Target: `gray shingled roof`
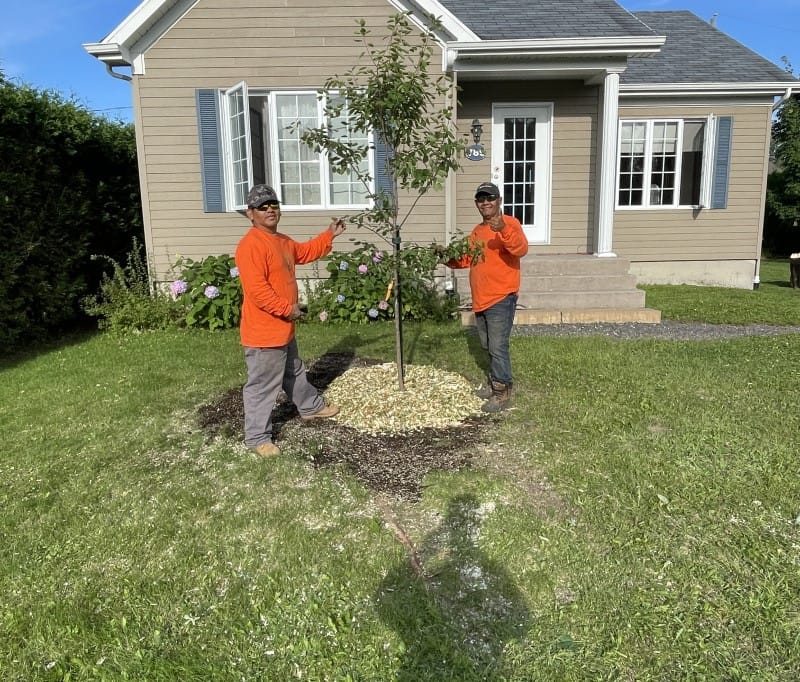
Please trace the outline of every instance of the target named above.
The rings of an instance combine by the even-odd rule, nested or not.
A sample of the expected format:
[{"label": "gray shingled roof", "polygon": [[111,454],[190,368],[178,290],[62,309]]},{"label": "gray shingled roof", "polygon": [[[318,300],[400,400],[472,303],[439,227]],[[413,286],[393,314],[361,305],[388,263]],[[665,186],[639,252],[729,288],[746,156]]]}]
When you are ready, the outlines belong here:
[{"label": "gray shingled roof", "polygon": [[688,11],[644,11],[634,13],[637,17],[667,39],[659,54],[644,58],[630,59],[628,68],[621,76],[621,84],[708,83],[731,83],[786,82],[794,80],[790,74]]},{"label": "gray shingled roof", "polygon": [[653,37],[657,34],[613,0],[495,0],[491,2],[484,0],[440,0],[440,3],[483,40],[500,40],[586,37],[587,38],[622,38]]}]

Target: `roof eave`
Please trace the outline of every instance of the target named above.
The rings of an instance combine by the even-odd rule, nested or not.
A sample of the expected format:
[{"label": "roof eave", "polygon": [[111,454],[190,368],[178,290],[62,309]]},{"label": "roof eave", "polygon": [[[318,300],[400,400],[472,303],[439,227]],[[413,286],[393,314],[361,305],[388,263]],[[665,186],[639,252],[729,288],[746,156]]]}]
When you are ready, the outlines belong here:
[{"label": "roof eave", "polygon": [[731,95],[744,96],[748,95],[777,96],[784,94],[788,89],[797,88],[797,82],[784,81],[769,82],[713,83],[625,84],[621,82],[619,90],[621,97],[684,96],[722,96]]},{"label": "roof eave", "polygon": [[663,36],[655,36],[651,38],[557,38],[514,40],[483,40],[476,42],[453,41],[447,43],[446,48],[460,54],[480,56],[559,55],[575,57],[596,54],[623,54],[630,57],[641,56],[658,53],[667,39]]},{"label": "roof eave", "polygon": [[93,56],[104,63],[112,67],[119,66],[132,66],[132,60],[129,54],[122,46],[117,43],[109,43],[102,42],[98,43],[87,43],[82,45],[87,53]]}]

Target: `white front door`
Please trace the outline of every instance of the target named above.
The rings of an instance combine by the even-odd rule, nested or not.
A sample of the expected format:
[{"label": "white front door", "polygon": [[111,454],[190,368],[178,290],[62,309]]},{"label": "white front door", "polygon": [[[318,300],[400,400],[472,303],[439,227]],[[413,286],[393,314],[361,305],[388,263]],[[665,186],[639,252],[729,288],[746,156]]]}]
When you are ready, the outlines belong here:
[{"label": "white front door", "polygon": [[492,137],[492,180],[502,191],[504,213],[518,217],[530,243],[550,243],[551,175],[552,145],[552,104],[499,104],[493,106]]}]

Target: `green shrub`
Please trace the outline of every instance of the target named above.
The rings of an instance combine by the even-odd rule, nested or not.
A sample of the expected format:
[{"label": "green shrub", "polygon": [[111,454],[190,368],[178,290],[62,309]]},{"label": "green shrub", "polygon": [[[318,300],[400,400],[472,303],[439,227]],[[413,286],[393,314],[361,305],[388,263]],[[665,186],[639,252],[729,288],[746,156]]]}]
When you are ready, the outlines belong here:
[{"label": "green shrub", "polygon": [[142,254],[142,245],[134,238],[132,251],[128,255],[126,265],[122,266],[115,260],[107,256],[92,256],[93,260],[105,260],[112,265],[112,274],[104,273],[100,285],[100,292],[96,295],[85,297],[82,302],[83,309],[88,315],[99,318],[98,327],[102,330],[117,334],[135,333],[150,330],[161,330],[177,325],[181,315],[181,311],[169,295],[152,289],[145,259]]},{"label": "green shrub", "polygon": [[[365,323],[394,318],[393,255],[370,244],[364,244],[352,252],[334,252],[329,255],[326,268],[330,276],[308,294],[309,317],[325,322]],[[402,290],[401,295],[403,319],[426,320],[446,320],[457,310],[457,301],[437,288],[434,275],[439,259],[433,249],[428,247],[410,246],[400,251],[398,263]]]},{"label": "green shrub", "polygon": [[170,285],[171,293],[178,303],[185,311],[184,321],[187,326],[213,330],[237,327],[239,323],[243,298],[242,288],[234,258],[227,254],[216,256],[209,256],[200,261],[180,258],[174,267],[181,270],[181,276]]},{"label": "green shrub", "polygon": [[97,291],[107,268],[102,260],[91,261],[91,254],[101,253],[123,264],[133,238],[143,234],[134,130],[133,125],[116,123],[94,115],[76,101],[65,101],[59,94],[9,82],[0,77],[0,231],[4,239],[0,254],[0,353],[51,337],[86,320],[81,308],[84,297]]}]

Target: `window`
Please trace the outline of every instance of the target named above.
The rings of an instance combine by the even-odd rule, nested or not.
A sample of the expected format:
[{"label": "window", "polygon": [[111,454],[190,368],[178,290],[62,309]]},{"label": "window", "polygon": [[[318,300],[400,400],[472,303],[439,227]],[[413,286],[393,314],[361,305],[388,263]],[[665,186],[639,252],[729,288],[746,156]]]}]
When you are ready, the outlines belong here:
[{"label": "window", "polygon": [[638,207],[646,208],[690,206],[697,207],[724,208],[727,202],[727,178],[730,155],[731,117],[710,116],[704,119],[648,120],[620,121],[617,185],[617,208]]},{"label": "window", "polygon": [[[262,91],[251,89],[243,82],[225,91],[198,90],[197,99],[205,211],[243,210],[246,206],[246,197],[250,187],[257,182],[271,183],[277,190],[285,208],[326,209],[333,207],[364,208],[369,205],[369,188],[365,187],[355,171],[333,172],[325,153],[317,153],[301,141],[303,130],[325,126],[335,135],[368,146],[372,137],[353,130],[348,124],[349,119],[346,101],[337,119],[325,120],[326,98],[319,99],[317,91]],[[382,179],[375,176],[375,155],[382,151],[377,149],[364,159],[359,171],[375,178],[376,185],[381,186]]]}]

